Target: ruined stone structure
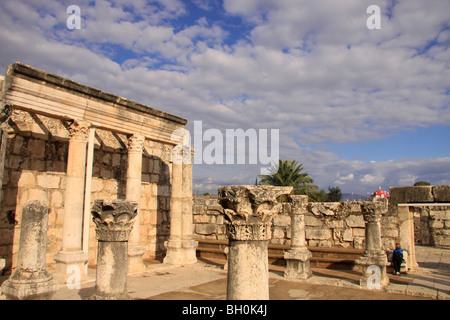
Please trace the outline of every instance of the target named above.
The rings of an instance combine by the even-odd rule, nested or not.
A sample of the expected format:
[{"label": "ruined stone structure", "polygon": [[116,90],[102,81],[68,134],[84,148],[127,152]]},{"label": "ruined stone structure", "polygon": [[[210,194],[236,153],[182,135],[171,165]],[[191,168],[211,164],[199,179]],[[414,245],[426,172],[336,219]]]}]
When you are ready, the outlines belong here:
[{"label": "ruined stone structure", "polygon": [[271,228],[272,220],[279,212],[283,211],[283,203],[278,203],[277,198],[282,195],[289,195],[293,187],[251,186],[228,186],[219,188],[219,202],[222,207],[229,241],[227,289],[227,300],[251,300],[269,299],[268,274],[268,243],[271,238]]},{"label": "ruined stone structure", "polygon": [[[6,260],[6,269],[15,270],[19,244],[19,233],[24,205],[29,200],[48,199],[49,217],[46,253],[47,267],[55,270],[55,276],[63,283],[66,279],[68,266],[78,266],[82,270],[81,277],[85,280],[87,266],[96,264],[97,242],[95,238],[95,226],[90,217],[90,210],[95,199],[125,199],[138,202],[138,216],[130,236],[129,272],[143,271],[143,260],[166,256],[165,242],[169,239],[171,225],[179,223],[180,215],[171,213],[171,204],[177,201],[184,208],[192,207],[192,200],[186,196],[192,189],[192,164],[184,164],[173,173],[172,150],[182,138],[173,133],[187,125],[185,119],[75,82],[20,63],[16,63],[8,67],[7,73],[1,82],[2,89],[0,119],[3,134],[1,149],[4,159],[0,165],[2,184],[0,219],[0,256]],[[182,237],[195,253],[195,243],[186,227]],[[184,210],[182,219],[187,222],[192,216],[192,210]],[[192,256],[188,262],[181,258],[176,263],[193,263]]]},{"label": "ruined stone structure", "polygon": [[[127,254],[127,265],[121,264],[118,270],[141,273],[145,268],[144,260],[162,256],[167,264],[182,265],[196,263],[197,239],[229,240],[229,299],[264,299],[268,298],[267,281],[267,244],[289,245],[291,249],[286,252],[287,277],[305,278],[309,276],[307,247],[340,247],[366,250],[360,265],[366,266],[370,263],[380,267],[384,275],[385,257],[398,243],[406,253],[407,270],[417,266],[414,247],[417,243],[450,248],[450,186],[394,187],[390,189],[390,198],[375,202],[308,203],[300,196],[287,197],[287,202],[279,203],[278,195],[289,195],[291,188],[259,186],[230,186],[219,189],[219,197],[192,197],[192,161],[185,161],[186,152],[178,143],[184,138],[178,133],[186,124],[188,120],[19,63],[9,66],[5,76],[0,76],[1,101],[0,114],[0,267],[14,275],[4,285],[6,294],[18,298],[40,295],[49,297],[55,286],[45,269],[53,269],[55,278],[65,284],[72,268],[80,270],[80,282],[86,280],[88,264],[104,270],[101,262],[109,249]],[[126,241],[105,241],[105,236],[90,218],[92,206],[97,199],[115,200],[120,199],[137,204],[136,218],[129,216],[128,222],[133,221],[133,229],[127,230]],[[16,288],[28,283],[24,273],[37,271],[32,275],[49,284],[32,293]],[[27,216],[31,210],[42,217],[39,237],[29,230]],[[102,271],[98,278],[100,287],[119,275]],[[123,295],[125,283],[120,277],[119,288],[100,289],[101,292]],[[42,245],[30,254],[29,243],[30,239]]]},{"label": "ruined stone structure", "polygon": [[132,299],[127,295],[128,253],[128,242],[132,228],[137,212],[138,202],[134,202],[125,200],[106,200],[100,199],[95,201],[92,210],[93,220],[96,225],[96,237],[98,241],[98,248],[95,293],[89,298],[92,300],[127,300]]},{"label": "ruined stone structure", "polygon": [[[445,185],[441,186],[394,187],[390,188],[389,215],[397,218],[399,237],[398,242],[403,250],[407,251],[406,263],[408,269],[417,267],[415,255],[415,230],[419,230],[417,235],[423,244],[425,238],[425,244],[446,248],[450,248],[450,186]],[[420,222],[413,217],[418,211],[420,214]]]},{"label": "ruined stone structure", "polygon": [[[356,202],[307,203],[304,214],[305,232],[305,239],[307,246],[316,247],[335,247],[364,249],[365,233],[365,224],[361,207],[362,202]],[[220,207],[217,202],[217,197],[211,196],[195,196],[193,209],[194,221],[194,234],[197,239],[218,240],[226,240],[225,227],[223,223],[223,217],[219,214]],[[291,214],[288,212],[282,212],[274,218],[272,227],[273,233],[270,243],[276,245],[291,245]],[[398,227],[396,223],[396,217],[387,215],[387,208],[384,208],[382,219],[382,242],[384,250],[389,250],[394,248],[398,237]]]},{"label": "ruined stone structure", "polygon": [[[405,252],[405,262],[404,271],[417,267],[414,247],[416,242],[423,244],[446,248],[450,248],[450,186],[427,186],[423,187],[390,187],[390,198],[378,198],[382,202],[380,223],[381,233],[381,249],[386,252],[389,260],[397,242]],[[308,247],[327,247],[366,249],[366,224],[363,212],[363,202],[354,201],[352,202],[308,203],[305,209],[304,217],[305,231],[305,242]],[[216,196],[194,196],[193,203],[194,227],[194,235],[196,239],[212,242],[217,241],[221,247],[227,238],[223,215],[220,213],[221,207]],[[291,215],[288,211],[282,211],[273,219],[271,245],[277,245],[290,246],[293,240],[291,236],[292,232]]]}]

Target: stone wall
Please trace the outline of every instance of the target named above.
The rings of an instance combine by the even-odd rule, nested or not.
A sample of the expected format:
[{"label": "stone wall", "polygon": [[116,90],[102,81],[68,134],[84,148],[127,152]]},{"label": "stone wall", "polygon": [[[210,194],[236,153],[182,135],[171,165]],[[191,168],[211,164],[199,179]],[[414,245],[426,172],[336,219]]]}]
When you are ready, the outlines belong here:
[{"label": "stone wall", "polygon": [[426,206],[414,206],[413,209],[414,214],[415,240],[416,244],[426,245],[440,247],[450,247],[450,206],[437,206],[439,205],[430,206],[424,205]]},{"label": "stone wall", "polygon": [[[69,132],[65,121],[17,110],[12,113],[8,128],[8,139],[2,189],[3,194],[0,216],[0,256],[6,259],[7,268],[15,265],[20,233],[20,226],[22,207],[28,199],[38,199],[48,204],[50,208],[47,247],[47,267],[52,268],[55,263],[53,257],[61,247],[64,206],[64,194],[66,187],[66,165],[67,161]],[[147,251],[143,259],[149,259],[158,256],[163,256],[165,251],[164,242],[169,237],[170,165],[164,145],[147,139],[144,146],[142,173],[142,188],[140,208],[140,228],[142,243]],[[94,157],[91,196],[91,206],[95,199],[125,199],[127,160],[127,135],[97,129],[94,147]],[[90,218],[89,249],[89,264],[96,264],[96,251],[95,227]]]},{"label": "stone wall", "polygon": [[450,247],[450,185],[442,185],[440,186],[397,187],[390,188],[389,214],[398,215],[399,207],[407,208],[414,221],[414,233],[415,243],[419,244],[428,245],[439,247]]},{"label": "stone wall", "polygon": [[227,240],[226,231],[222,211],[222,207],[219,205],[217,196],[193,196],[193,212],[194,232],[194,236],[198,239]]},{"label": "stone wall", "polygon": [[[308,206],[308,212],[305,216],[306,236],[307,246],[339,247],[364,249],[365,229],[365,225],[361,209],[361,202],[339,202],[335,203],[310,203]],[[194,230],[196,238],[201,239],[226,240],[225,227],[223,223],[223,218],[220,212],[221,208],[217,202],[217,197],[211,196],[194,196],[194,204],[193,208],[194,222]],[[272,227],[273,235],[271,244],[290,245],[291,230],[290,229],[290,216],[286,213],[282,213],[274,218]],[[384,215],[382,219],[382,242],[384,250],[392,250],[394,247],[399,235],[395,217],[387,215],[387,206],[385,206]]]}]

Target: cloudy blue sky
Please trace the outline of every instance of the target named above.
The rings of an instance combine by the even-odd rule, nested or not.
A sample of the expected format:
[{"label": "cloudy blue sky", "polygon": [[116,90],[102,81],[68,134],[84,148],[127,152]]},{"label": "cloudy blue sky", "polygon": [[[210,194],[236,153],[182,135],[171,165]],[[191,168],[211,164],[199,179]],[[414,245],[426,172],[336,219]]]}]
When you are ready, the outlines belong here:
[{"label": "cloudy blue sky", "polygon": [[[279,129],[279,158],[298,160],[321,188],[338,185],[344,192],[365,193],[392,186],[411,185],[416,181],[425,180],[435,184],[450,184],[450,68],[450,2],[446,0],[316,0],[312,1],[280,0],[196,0],[190,1],[168,0],[147,1],[141,0],[68,0],[0,0],[0,72],[4,73],[9,64],[19,61],[186,118],[190,121],[187,128],[192,132],[194,121],[202,121],[204,130],[212,128],[224,133],[226,129]],[[261,166],[246,164],[213,165],[197,164],[194,168],[194,192],[216,192],[218,185],[237,184],[253,184]],[[366,11],[369,5],[378,5],[381,10],[381,29],[369,30],[365,24],[370,15]],[[69,5],[79,5],[81,16],[81,29],[69,30],[66,25]]]}]

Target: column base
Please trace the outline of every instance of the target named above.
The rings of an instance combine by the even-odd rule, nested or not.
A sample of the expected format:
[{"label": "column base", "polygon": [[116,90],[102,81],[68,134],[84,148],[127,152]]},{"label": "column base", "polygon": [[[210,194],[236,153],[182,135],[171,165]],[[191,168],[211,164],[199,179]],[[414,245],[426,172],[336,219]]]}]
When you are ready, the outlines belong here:
[{"label": "column base", "polygon": [[194,240],[169,240],[164,243],[165,247],[166,247],[167,251],[166,255],[163,261],[163,263],[174,265],[182,266],[197,263],[196,251],[197,245],[198,247],[198,242]]},{"label": "column base", "polygon": [[109,294],[95,293],[89,297],[88,300],[134,300],[132,297],[127,294]]},{"label": "column base", "polygon": [[362,256],[360,260],[356,261],[358,269],[362,271],[362,275],[360,279],[360,285],[361,287],[373,290],[380,290],[386,287],[389,283],[389,279],[386,273],[388,262],[385,254],[382,250],[381,252],[372,252],[366,253]]},{"label": "column base", "polygon": [[143,247],[139,246],[131,246],[129,247],[128,248],[128,274],[132,274],[145,272],[146,268],[146,267],[143,260],[143,256],[147,250]]},{"label": "column base", "polygon": [[[5,295],[7,300],[51,300],[54,294],[59,288],[58,282],[50,275],[46,272],[20,272],[16,273],[2,284],[1,289],[3,295]],[[21,276],[25,274],[25,278]]]},{"label": "column base", "polygon": [[310,269],[310,258],[312,257],[312,253],[306,248],[300,248],[298,249],[292,249],[285,252],[284,257],[286,261],[286,269],[284,277],[288,279],[293,279],[306,280],[312,276],[312,273]]},{"label": "column base", "polygon": [[88,254],[81,251],[67,252],[69,251],[61,251],[54,255],[54,259],[56,263],[56,269],[54,274],[54,278],[61,284],[66,284],[73,283],[78,284],[87,282]]}]

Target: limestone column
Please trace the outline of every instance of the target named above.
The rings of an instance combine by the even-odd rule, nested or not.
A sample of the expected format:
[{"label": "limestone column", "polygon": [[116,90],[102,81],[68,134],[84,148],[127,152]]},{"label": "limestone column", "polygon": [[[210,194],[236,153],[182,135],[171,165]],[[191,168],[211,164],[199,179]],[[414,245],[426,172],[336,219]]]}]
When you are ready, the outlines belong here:
[{"label": "limestone column", "polygon": [[397,213],[398,211],[399,236],[399,240],[401,248],[404,252],[404,257],[406,264],[406,271],[419,267],[415,257],[414,232],[414,220],[413,215],[412,208],[406,204],[398,205]]},{"label": "limestone column", "polygon": [[197,262],[196,254],[196,250],[198,243],[193,236],[193,213],[192,209],[193,203],[192,196],[192,162],[193,154],[190,147],[186,147],[183,152],[182,175],[182,227],[182,243],[184,264],[193,264]]},{"label": "limestone column", "polygon": [[[127,169],[126,192],[126,200],[133,201],[140,203],[142,182],[142,155],[144,146],[145,138],[144,136],[134,135],[128,139],[128,162]],[[145,271],[145,265],[143,259],[146,249],[140,244],[140,217],[135,222],[133,230],[130,236],[128,255],[128,273],[137,273]],[[139,211],[139,204],[138,206],[138,213]]]},{"label": "limestone column", "polygon": [[169,240],[164,243],[167,250],[166,255],[163,261],[164,263],[176,265],[183,265],[184,261],[182,243],[182,221],[183,199],[183,179],[182,172],[183,166],[179,148],[175,147],[172,153],[172,180],[170,204],[170,233]]},{"label": "limestone column", "polygon": [[97,262],[96,280],[95,293],[89,298],[93,300],[118,300],[131,299],[127,293],[127,270],[128,242],[133,223],[137,214],[138,202],[134,202],[125,200],[105,200],[101,199],[95,201],[92,210],[93,220],[96,226],[96,237],[98,241]]},{"label": "limestone column", "polygon": [[369,288],[370,289],[379,289],[383,288],[389,284],[389,279],[386,274],[386,268],[388,264],[387,256],[384,250],[382,250],[381,237],[381,227],[382,207],[382,203],[377,201],[364,201],[361,207],[366,225],[365,232],[365,250],[363,255],[356,263],[361,266],[363,273],[360,282],[360,286]]},{"label": "limestone column", "polygon": [[285,252],[284,257],[286,261],[286,265],[285,278],[290,279],[298,279],[305,280],[311,277],[312,275],[310,268],[310,259],[312,255],[305,244],[305,213],[307,212],[308,196],[296,195],[290,196],[291,203],[291,248]]},{"label": "limestone column", "polygon": [[[6,152],[8,142],[7,141],[8,135],[6,127],[9,119],[12,113],[13,107],[9,105],[4,105],[2,102],[0,109],[0,186],[3,186],[3,175],[5,162]],[[0,192],[0,205],[2,202],[2,192]],[[0,88],[3,81],[0,78]]]},{"label": "limestone column", "polygon": [[0,257],[0,272],[4,269],[6,261]]},{"label": "limestone column", "polygon": [[54,257],[56,264],[55,276],[60,283],[65,283],[67,278],[71,273],[66,271],[68,267],[78,267],[80,272],[80,282],[87,281],[87,267],[88,255],[83,250],[82,244],[83,224],[84,202],[85,176],[87,146],[90,124],[83,121],[75,121],[69,128],[70,135],[67,166],[66,187],[64,198],[63,232],[62,237],[62,248]]},{"label": "limestone column", "polygon": [[227,279],[227,300],[269,300],[268,271],[268,244],[272,236],[271,231],[272,220],[283,206],[277,202],[278,196],[288,194],[292,191],[292,187],[250,186],[228,186],[219,188],[219,202],[222,206],[229,240],[229,245]]},{"label": "limestone column", "polygon": [[8,280],[4,282],[1,288],[4,295],[11,300],[50,300],[58,288],[58,284],[46,270],[46,253],[48,218],[48,207],[41,205],[40,201],[36,200],[30,200],[25,203],[22,213],[21,230],[20,236],[17,269],[13,275]]}]

